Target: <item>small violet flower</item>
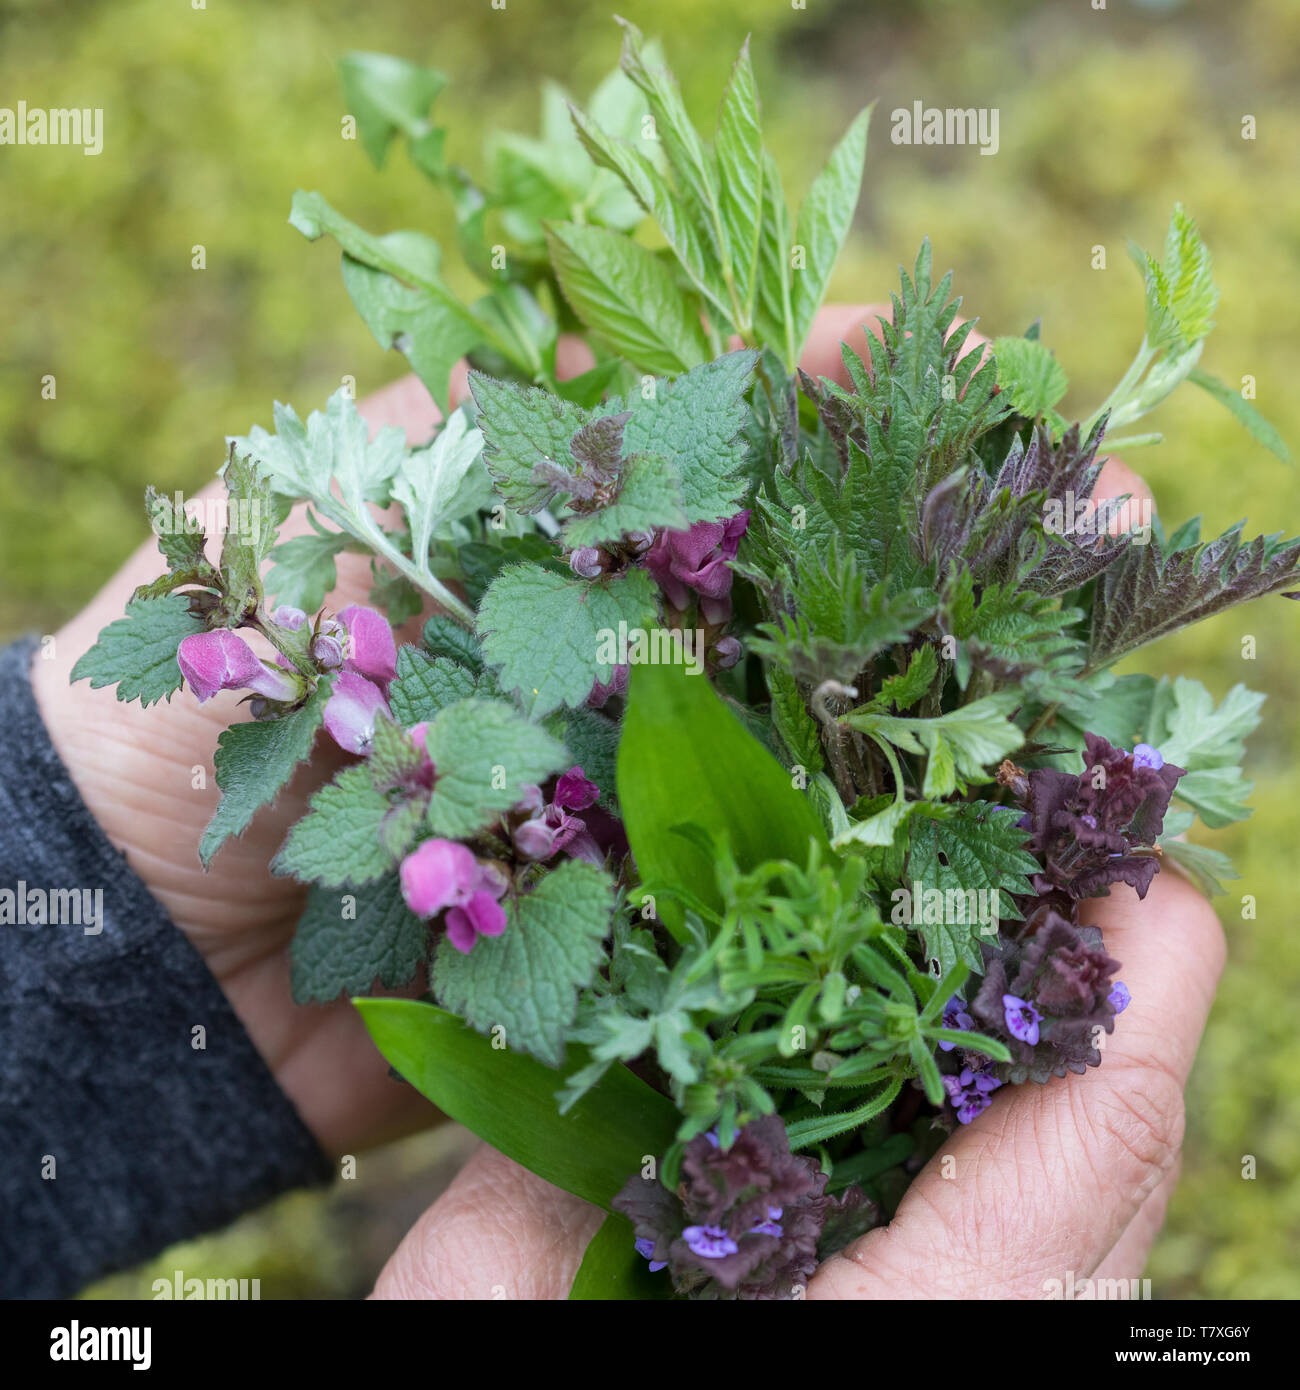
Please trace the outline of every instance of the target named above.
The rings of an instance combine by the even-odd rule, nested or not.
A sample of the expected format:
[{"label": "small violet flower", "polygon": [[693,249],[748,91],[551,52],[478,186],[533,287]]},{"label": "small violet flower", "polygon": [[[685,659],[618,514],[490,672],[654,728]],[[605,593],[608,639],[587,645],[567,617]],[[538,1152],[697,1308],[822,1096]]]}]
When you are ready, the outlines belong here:
[{"label": "small violet flower", "polygon": [[1108,997],[1108,1001],[1116,1014],[1123,1012],[1131,1001],[1131,994],[1127,986],[1123,982],[1115,981]]},{"label": "small violet flower", "polygon": [[987,1071],[977,1071],[967,1066],[956,1076],[943,1076],[943,1083],[960,1123],[967,1124],[991,1105],[991,1093],[1003,1084],[1000,1080]]},{"label": "small violet flower", "polygon": [[692,1252],[701,1258],[710,1259],[721,1259],[736,1253],[739,1247],[723,1228],[713,1225],[697,1225],[686,1227],[681,1234]]},{"label": "small violet flower", "polygon": [[[942,1026],[947,1029],[966,1031],[973,1031],[975,1026],[972,1016],[966,1011],[967,1005],[960,995],[954,995],[945,1006],[942,1017]],[[952,1051],[956,1045],[953,1041],[940,1040],[938,1045],[942,1051]]]},{"label": "small violet flower", "polygon": [[653,1259],[654,1242],[647,1238],[641,1237],[634,1240],[634,1250],[648,1261],[649,1271],[653,1273],[667,1266],[667,1261]]},{"label": "small violet flower", "polygon": [[1006,1025],[1013,1037],[1032,1046],[1039,1042],[1041,1015],[1033,1003],[1011,994],[1003,994],[1002,999]]},{"label": "small violet flower", "polygon": [[217,629],[187,636],[179,643],[177,661],[184,678],[202,704],[222,690],[247,688],[266,698],[281,701],[295,700],[303,694],[303,681],[295,674],[277,669],[259,659],[245,640],[232,630]]},{"label": "small violet flower", "polygon": [[783,1208],[779,1206],[768,1206],[766,1219],[750,1228],[749,1234],[762,1234],[769,1235],[779,1238],[783,1235],[783,1228],[780,1223],[780,1219],[783,1213]]},{"label": "small violet flower", "polygon": [[1157,749],[1146,743],[1138,743],[1133,750],[1133,762],[1135,767],[1159,770],[1164,767],[1164,758]]}]

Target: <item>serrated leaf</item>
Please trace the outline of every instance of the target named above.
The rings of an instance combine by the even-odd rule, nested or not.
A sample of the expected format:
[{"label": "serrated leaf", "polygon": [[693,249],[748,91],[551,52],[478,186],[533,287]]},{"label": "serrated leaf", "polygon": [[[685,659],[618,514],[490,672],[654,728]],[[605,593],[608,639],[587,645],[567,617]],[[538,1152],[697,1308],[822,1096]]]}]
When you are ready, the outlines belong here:
[{"label": "serrated leaf", "polygon": [[392,483],[391,496],[405,508],[413,556],[417,564],[426,564],[434,529],[489,504],[492,489],[485,472],[479,467],[483,444],[482,432],[469,426],[464,411],[455,411],[430,445],[404,454]]},{"label": "serrated leaf", "polygon": [[564,525],[564,541],[571,548],[614,543],[626,534],[656,529],[683,530],[690,524],[682,504],[682,487],[676,467],[667,460],[650,454],[636,454],[622,462],[618,494],[609,505],[593,513],[573,516]]},{"label": "serrated leaf", "polygon": [[390,142],[398,133],[417,141],[427,137],[432,128],[428,118],[430,109],[448,81],[442,72],[381,53],[350,51],[339,60],[338,70],[348,111],[356,120],[357,134],[367,155],[376,168],[381,168]]},{"label": "serrated leaf", "polygon": [[406,728],[422,721],[431,720],[445,707],[475,695],[478,681],[470,670],[447,658],[428,658],[413,647],[405,644],[398,652],[396,678],[389,688],[389,702],[395,719]]},{"label": "serrated leaf", "polygon": [[1068,387],[1068,377],[1053,354],[1039,341],[1021,337],[997,337],[993,342],[998,384],[1009,396],[1010,401],[1017,414],[1031,420],[1050,411],[1063,397]]},{"label": "serrated leaf", "polygon": [[771,698],[770,715],[777,732],[797,763],[805,768],[810,775],[820,771],[824,763],[818,727],[808,710],[794,676],[781,666],[773,663],[765,671],[765,679]]},{"label": "serrated leaf", "polygon": [[116,684],[118,700],[139,700],[146,707],[160,699],[168,699],[184,682],[177,660],[177,650],[184,637],[206,630],[203,622],[191,616],[185,596],[174,594],[165,597],[129,600],[123,617],[101,630],[95,644],[77,660],[69,677],[72,682],[88,678],[93,689]]},{"label": "serrated leaf", "polygon": [[357,888],[327,889],[313,885],[291,946],[291,986],[294,1003],[330,1002],[341,994],[367,993],[377,980],[381,987],[396,988],[409,983],[424,960],[428,942],[428,924],[410,912],[403,898],[397,873]]},{"label": "serrated leaf", "polygon": [[292,875],[304,882],[313,882],[325,887],[368,884],[392,867],[393,859],[381,841],[381,828],[391,806],[386,797],[375,789],[367,765],[348,767],[312,797],[306,815],[295,824],[270,868],[278,876]]},{"label": "serrated leaf", "polygon": [[1268,449],[1284,463],[1292,462],[1289,449],[1279,433],[1271,424],[1241,393],[1213,375],[1195,367],[1188,375],[1187,379],[1201,388],[1227,408],[1261,445]]},{"label": "serrated leaf", "polygon": [[743,326],[749,322],[758,281],[763,204],[763,144],[757,91],[747,38],[736,62],[722,100],[714,146],[718,180],[720,220],[730,256],[730,265]]},{"label": "serrated leaf", "polygon": [[566,473],[577,467],[569,446],[574,436],[588,422],[588,412],[569,401],[536,388],[501,381],[477,372],[469,373],[469,387],[478,410],[479,425],[484,439],[484,460],[501,496],[514,508],[526,514],[542,509],[555,493],[555,483],[537,476],[537,463],[547,460]]},{"label": "serrated leaf", "polygon": [[332,685],[329,677],[323,677],[303,706],[275,720],[234,724],[221,734],[214,758],[216,781],[222,792],[221,800],[200,841],[199,854],[205,869],[228,837],[241,835],[260,808],[273,802],[300,764],[308,760]]},{"label": "serrated leaf", "polygon": [[483,660],[480,646],[476,638],[453,620],[442,615],[435,615],[428,620],[423,629],[422,640],[432,655],[446,657],[467,668],[476,676],[483,671]]},{"label": "serrated leaf", "polygon": [[433,986],[438,1000],[484,1034],[500,1027],[506,1047],[524,1051],[550,1066],[560,1066],[565,1056],[565,1033],[576,1017],[579,989],[589,984],[600,966],[614,902],[614,884],[606,873],[580,860],[567,860],[545,876],[532,891],[508,902],[508,925],[500,937],[479,937],[469,954],[459,952],[446,938],[439,944],[433,964]]},{"label": "serrated leaf", "polygon": [[341,532],[327,535],[311,534],[294,537],[275,546],[271,554],[272,566],[266,577],[265,588],[277,603],[297,607],[311,613],[319,609],[337,584],[336,556],[346,548],[348,537]]},{"label": "serrated leaf", "polygon": [[565,765],[565,749],[541,727],[530,723],[503,701],[466,699],[442,709],[426,729],[425,747],[437,773],[426,822],[436,835],[459,839],[481,829],[522,798],[522,786],[539,783]]},{"label": "serrated leaf", "polygon": [[857,115],[812,184],[800,208],[795,227],[795,243],[805,249],[805,267],[794,271],[792,282],[792,314],[796,346],[803,345],[826,293],[831,275],[852,222],[861,187],[871,109],[867,107]]},{"label": "serrated leaf", "polygon": [[625,235],[606,228],[554,222],[546,228],[552,266],[567,302],[589,330],[603,338],[613,350],[647,372],[676,374],[707,361],[710,355],[708,340],[695,309],[681,291],[669,267],[653,253]]},{"label": "serrated leaf", "polygon": [[546,570],[535,564],[510,565],[498,574],[484,596],[479,609],[478,626],[487,663],[498,668],[502,690],[518,690],[526,708],[538,718],[561,705],[574,707],[585,703],[595,682],[609,683],[616,662],[602,659],[602,633],[618,634],[620,622],[630,629],[648,629],[656,624],[657,609],[655,584],[646,571],[637,569],[608,580],[591,583]]},{"label": "serrated leaf", "polygon": [[[959,805],[941,817],[923,814],[913,815],[907,867],[908,882],[945,892],[996,891],[1000,918],[1019,917],[1012,897],[1033,893],[1029,876],[1040,870],[1036,860],[1023,849],[1029,833],[1017,826],[1018,815],[1013,809],[978,802]],[[984,967],[979,948],[980,922],[948,922],[920,926],[928,959],[938,961],[940,973],[945,976],[960,960],[982,975]],[[984,924],[984,932],[996,933],[997,924]]]}]

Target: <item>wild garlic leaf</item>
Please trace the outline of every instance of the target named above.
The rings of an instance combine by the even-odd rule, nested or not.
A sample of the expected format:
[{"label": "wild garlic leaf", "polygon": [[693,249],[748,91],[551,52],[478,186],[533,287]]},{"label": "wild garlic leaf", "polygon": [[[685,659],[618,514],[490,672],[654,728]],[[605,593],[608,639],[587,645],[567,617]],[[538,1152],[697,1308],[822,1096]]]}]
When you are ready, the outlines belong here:
[{"label": "wild garlic leaf", "polygon": [[376,983],[387,990],[409,984],[426,957],[429,925],[411,913],[403,898],[398,874],[394,873],[354,889],[311,887],[290,951],[292,995],[295,1003],[327,1003],[344,995],[369,994]]},{"label": "wild garlic leaf", "polygon": [[95,644],[76,661],[69,678],[73,682],[88,678],[93,689],[116,684],[118,700],[140,700],[144,707],[172,695],[184,681],[177,660],[177,650],[182,639],[205,630],[205,623],[191,616],[185,596],[174,594],[162,597],[129,600],[124,615],[100,631]]},{"label": "wild garlic leaf", "polygon": [[381,828],[391,806],[386,796],[375,790],[368,766],[359,764],[345,769],[312,797],[306,815],[294,825],[271,866],[272,873],[335,888],[347,883],[361,885],[374,881],[393,866],[393,857],[382,843]]},{"label": "wild garlic leaf", "polygon": [[525,1052],[554,1068],[564,1061],[566,1031],[576,1018],[579,990],[592,982],[605,956],[604,946],[615,898],[613,882],[605,872],[579,860],[567,860],[548,873],[531,891],[507,901],[507,929],[498,937],[479,937],[469,953],[461,953],[445,938],[439,945],[433,962],[432,985],[439,1002],[484,1034],[497,1028],[508,1050]]},{"label": "wild garlic leaf", "polygon": [[199,854],[205,869],[228,837],[241,835],[261,807],[273,803],[299,766],[310,756],[332,683],[326,675],[301,707],[274,720],[245,722],[231,725],[220,736],[214,758],[216,782],[223,795],[200,841]]},{"label": "wild garlic leaf", "polygon": [[588,329],[636,366],[648,372],[676,374],[707,361],[712,354],[695,306],[681,291],[668,264],[642,245],[609,228],[554,222],[546,227],[551,263],[567,302]]},{"label": "wild garlic leaf", "polygon": [[609,683],[616,663],[602,652],[602,634],[612,634],[615,641],[622,622],[630,629],[648,629],[657,625],[657,592],[650,574],[639,568],[606,580],[590,582],[528,564],[509,565],[496,576],[479,605],[478,626],[487,663],[498,669],[502,690],[517,690],[526,710],[537,718],[562,705],[575,707],[585,703],[595,682]]},{"label": "wild garlic leaf", "polygon": [[459,701],[440,710],[426,729],[425,748],[438,773],[428,808],[427,823],[435,835],[458,839],[480,830],[522,798],[524,786],[539,783],[565,765],[564,746],[539,726],[531,723],[504,701],[471,698]]},{"label": "wild garlic leaf", "polygon": [[997,384],[1006,392],[1016,413],[1029,420],[1050,413],[1064,395],[1068,387],[1068,377],[1053,353],[1039,341],[1021,337],[1008,336],[995,338],[992,345],[996,362]]},{"label": "wild garlic leaf", "polygon": [[805,266],[795,266],[792,281],[792,311],[795,347],[803,346],[829,285],[831,275],[851,225],[861,189],[871,108],[867,107],[857,115],[813,183],[800,208],[795,229],[795,245],[804,249]]}]

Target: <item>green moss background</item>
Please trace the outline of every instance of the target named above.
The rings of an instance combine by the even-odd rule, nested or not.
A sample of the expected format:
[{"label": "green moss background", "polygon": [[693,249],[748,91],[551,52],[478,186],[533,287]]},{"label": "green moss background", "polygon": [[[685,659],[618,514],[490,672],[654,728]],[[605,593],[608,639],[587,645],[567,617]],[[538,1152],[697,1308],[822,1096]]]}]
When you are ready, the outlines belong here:
[{"label": "green moss background", "polygon": [[[1259,405],[1300,453],[1300,339],[1293,324],[1299,281],[1300,11],[1292,0],[1109,0],[1107,7],[1022,0],[806,0],[730,0],[510,1],[502,12],[487,4],[257,0],[120,0],[112,5],[9,0],[0,6],[0,105],[104,107],[105,150],[0,148],[0,634],[51,629],[86,600],[143,536],[142,487],[194,490],[221,461],[223,436],[268,420],[273,397],[314,408],[348,374],[363,394],[401,373],[354,316],[328,244],[307,245],[285,222],[294,188],[319,188],[345,213],[378,232],[409,225],[449,237],[450,209],[397,153],[381,174],[340,134],[343,108],[332,64],[349,47],[390,51],[443,68],[453,79],[441,101],[454,157],[474,168],[491,127],[532,128],[539,80],[551,76],[583,95],[617,59],[613,7],[664,39],[693,111],[709,120],[734,49],[751,29],[771,141],[797,194],[855,107],[879,98],[858,232],[835,277],[838,298],[882,298],[924,234],[988,333],[1021,332],[1035,317],[1072,376],[1071,405],[1086,411],[1106,394],[1141,338],[1141,292],[1124,241],[1159,244],[1172,202],[1185,202],[1214,251],[1223,301],[1203,365],[1226,379],[1256,378]],[[1218,695],[1239,680],[1270,694],[1247,769],[1257,782],[1253,819],[1216,838],[1243,874],[1219,903],[1230,938],[1230,965],[1193,1078],[1184,1179],[1148,1269],[1157,1297],[1300,1297],[1300,1139],[1299,932],[1290,868],[1300,828],[1296,794],[1300,609],[1275,598],[1216,619],[1143,654],[1142,667],[1197,675]],[[328,1195],[299,1194],[95,1291],[148,1297],[150,1280],[173,1271],[263,1278],[263,1296],[359,1296],[402,1230],[452,1172],[465,1139],[447,1130],[363,1159],[357,1177]],[[1134,456],[1170,522],[1199,510],[1216,531],[1246,516],[1252,529],[1300,531],[1300,482],[1207,399],[1182,397],[1151,420],[1167,443]],[[890,111],[924,104],[999,108],[1000,152],[890,144]],[[1107,270],[1090,267],[1096,245],[1107,248]],[[40,397],[45,375],[56,378],[56,399]],[[1242,139],[1243,116],[1255,117],[1256,139]]]}]

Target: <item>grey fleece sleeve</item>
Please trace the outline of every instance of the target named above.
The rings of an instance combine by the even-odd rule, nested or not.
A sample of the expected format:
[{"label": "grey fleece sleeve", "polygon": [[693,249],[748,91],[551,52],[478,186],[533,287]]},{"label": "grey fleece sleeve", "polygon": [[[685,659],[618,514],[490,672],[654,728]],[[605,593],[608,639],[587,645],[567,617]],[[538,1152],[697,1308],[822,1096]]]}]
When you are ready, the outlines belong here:
[{"label": "grey fleece sleeve", "polygon": [[[96,823],[51,744],[35,701],[28,673],[33,641],[25,640],[0,651],[0,1295],[10,1298],[67,1297],[98,1276],[137,1263],[172,1243],[220,1226],[288,1188],[328,1180],[330,1165],[262,1060],[205,964]],[[205,1048],[191,1046],[196,1026],[205,1030]]]}]

